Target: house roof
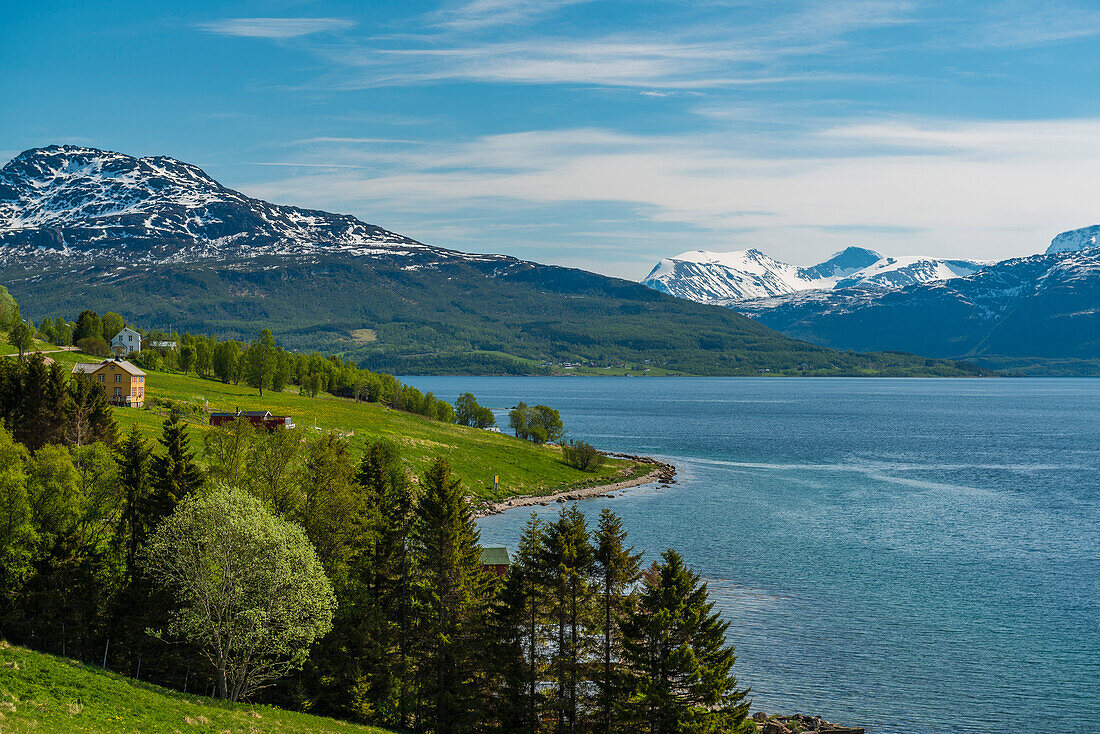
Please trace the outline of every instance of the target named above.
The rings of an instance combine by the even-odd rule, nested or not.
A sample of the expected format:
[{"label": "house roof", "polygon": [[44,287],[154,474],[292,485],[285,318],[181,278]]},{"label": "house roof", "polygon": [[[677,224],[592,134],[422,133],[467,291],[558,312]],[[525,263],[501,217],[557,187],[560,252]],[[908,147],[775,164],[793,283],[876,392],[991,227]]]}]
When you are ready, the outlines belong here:
[{"label": "house roof", "polygon": [[84,373],[90,373],[99,369],[102,363],[83,363],[79,362],[73,365],[72,372],[73,374]]},{"label": "house roof", "polygon": [[147,374],[127,360],[112,360],[108,359],[98,363],[76,363],[73,367],[72,374],[85,373],[92,373],[107,365],[114,364],[130,374],[143,376]]},{"label": "house roof", "polygon": [[481,548],[481,564],[484,566],[506,566],[510,564],[509,555],[506,546],[485,546]]},{"label": "house roof", "polygon": [[260,417],[265,418],[271,416],[270,411],[263,410],[265,411],[242,411],[238,414],[242,417]]}]

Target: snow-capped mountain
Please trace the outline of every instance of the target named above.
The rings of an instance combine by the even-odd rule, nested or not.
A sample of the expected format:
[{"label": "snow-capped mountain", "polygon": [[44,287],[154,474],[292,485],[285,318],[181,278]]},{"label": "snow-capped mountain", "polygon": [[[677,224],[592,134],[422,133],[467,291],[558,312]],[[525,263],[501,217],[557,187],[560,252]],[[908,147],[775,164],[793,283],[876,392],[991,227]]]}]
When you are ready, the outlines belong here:
[{"label": "snow-capped mountain", "polygon": [[90,148],[66,145],[27,150],[0,169],[0,264],[118,262],[131,265],[147,262],[190,262],[200,259],[248,258],[268,254],[306,256],[320,252],[368,256],[415,257],[418,261],[456,258],[493,259],[497,256],[472,256],[441,248],[432,247],[349,216],[267,203],[224,187],[195,166],[169,157],[136,157]]},{"label": "snow-capped mountain", "polygon": [[857,247],[849,247],[819,264],[809,267],[799,267],[776,260],[755,249],[724,253],[693,251],[661,260],[642,282],[649,287],[684,298],[701,302],[732,302],[750,299],[774,297],[806,291],[851,288],[882,290],[901,288],[912,284],[964,276],[978,271],[989,263],[967,260],[951,260],[923,257],[884,257],[875,251]]},{"label": "snow-capped mountain", "polygon": [[1050,254],[1066,252],[1076,252],[1098,247],[1098,236],[1100,236],[1100,224],[1067,231],[1055,236],[1045,254]]},{"label": "snow-capped mountain", "polygon": [[901,289],[881,291],[851,289],[809,291],[779,297],[729,303],[730,307],[790,336],[837,348],[860,350],[902,350],[933,357],[998,358],[1001,365],[1011,363],[1004,358],[1066,359],[1093,360],[1100,358],[1100,247],[1005,260],[967,276],[929,281]]},{"label": "snow-capped mountain", "polygon": [[997,262],[911,257],[883,257],[871,250],[850,247],[818,266],[802,269],[773,259],[756,250],[732,253],[691,252],[661,261],[644,282],[649,287],[688,299],[727,306],[791,337],[834,348],[861,351],[904,351],[929,357],[977,359],[993,366],[1063,374],[1098,374],[1100,365],[1100,224],[1064,232],[1054,237],[1046,254]]}]

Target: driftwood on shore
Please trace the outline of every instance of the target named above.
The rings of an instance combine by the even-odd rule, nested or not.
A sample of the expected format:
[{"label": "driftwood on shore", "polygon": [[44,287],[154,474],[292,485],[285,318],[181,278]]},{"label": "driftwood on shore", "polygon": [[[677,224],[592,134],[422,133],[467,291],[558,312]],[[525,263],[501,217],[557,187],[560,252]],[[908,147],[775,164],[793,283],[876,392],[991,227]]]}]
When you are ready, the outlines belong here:
[{"label": "driftwood on shore", "polygon": [[476,501],[473,508],[475,518],[498,514],[509,509],[554,503],[561,503],[583,499],[605,496],[612,492],[655,482],[666,485],[674,482],[675,469],[673,465],[648,457],[617,453],[606,453],[607,456],[632,460],[635,464],[650,465],[654,467],[642,476],[602,485],[566,490],[556,493],[544,495],[520,495],[497,502]]}]

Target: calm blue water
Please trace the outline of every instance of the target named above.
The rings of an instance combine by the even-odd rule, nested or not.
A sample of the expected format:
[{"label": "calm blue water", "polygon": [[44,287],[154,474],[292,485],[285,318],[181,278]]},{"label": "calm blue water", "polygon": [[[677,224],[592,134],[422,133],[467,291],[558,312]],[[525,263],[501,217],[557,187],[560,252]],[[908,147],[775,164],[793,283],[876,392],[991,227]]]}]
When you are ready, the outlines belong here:
[{"label": "calm blue water", "polygon": [[[519,400],[558,407],[571,435],[608,449],[655,455],[677,464],[679,484],[667,489],[642,488],[615,499],[579,503],[590,514],[607,505],[621,515],[635,545],[653,554],[674,545],[708,581],[740,655],[736,666],[741,682],[752,686],[755,710],[813,713],[878,732],[1000,731],[1026,725],[1028,731],[1100,731],[1100,380],[929,380],[650,378],[408,378],[409,382],[448,400],[467,390],[501,413]],[[514,545],[529,511],[519,510],[479,521],[484,542]]]}]

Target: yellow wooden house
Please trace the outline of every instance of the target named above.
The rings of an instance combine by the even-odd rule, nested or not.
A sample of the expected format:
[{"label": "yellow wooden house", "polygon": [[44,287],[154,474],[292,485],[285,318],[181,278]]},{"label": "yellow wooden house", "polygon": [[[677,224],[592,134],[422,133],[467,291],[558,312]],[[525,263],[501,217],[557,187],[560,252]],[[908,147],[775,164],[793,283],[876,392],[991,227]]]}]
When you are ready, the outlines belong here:
[{"label": "yellow wooden house", "polygon": [[146,373],[128,361],[119,359],[108,359],[98,363],[78,363],[74,365],[72,372],[74,376],[81,376],[102,384],[112,405],[143,408],[145,396],[145,386]]}]

